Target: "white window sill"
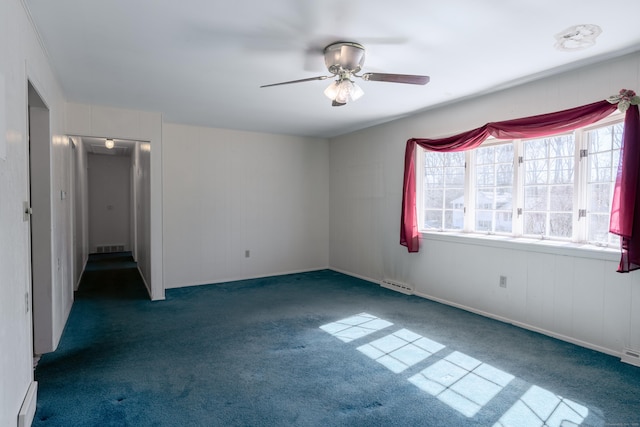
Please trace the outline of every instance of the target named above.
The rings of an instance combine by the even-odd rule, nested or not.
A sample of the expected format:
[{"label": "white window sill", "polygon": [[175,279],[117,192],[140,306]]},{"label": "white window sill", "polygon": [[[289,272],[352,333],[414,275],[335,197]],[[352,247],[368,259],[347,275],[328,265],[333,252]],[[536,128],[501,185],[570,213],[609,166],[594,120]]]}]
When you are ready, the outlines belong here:
[{"label": "white window sill", "polygon": [[618,262],[620,259],[620,250],[607,247],[601,247],[584,243],[577,243],[562,241],[500,235],[494,235],[474,233],[454,232],[422,231],[420,233],[422,240],[433,240],[490,247],[503,248],[513,250],[536,252],[564,256],[568,256]]}]

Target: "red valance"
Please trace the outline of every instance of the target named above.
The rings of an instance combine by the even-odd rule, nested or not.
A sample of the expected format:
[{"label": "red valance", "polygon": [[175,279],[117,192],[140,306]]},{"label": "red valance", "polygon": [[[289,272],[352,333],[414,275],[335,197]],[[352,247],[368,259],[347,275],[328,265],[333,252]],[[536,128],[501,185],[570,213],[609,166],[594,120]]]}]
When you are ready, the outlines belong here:
[{"label": "red valance", "polygon": [[[470,150],[477,147],[490,136],[500,139],[535,138],[566,132],[595,123],[615,111],[618,105],[605,100],[574,108],[552,113],[499,122],[488,123],[481,127],[449,137],[438,139],[411,138],[406,144],[401,223],[400,244],[406,246],[409,252],[417,252],[419,248],[419,239],[416,203],[416,172],[415,167],[416,145],[428,150],[445,152]],[[623,256],[618,271],[629,271],[640,267],[640,231],[633,236],[634,224],[638,224],[635,230],[640,230],[640,206],[635,210],[637,203],[636,190],[638,186],[640,159],[640,119],[637,105],[630,105],[626,111],[620,167],[615,187],[611,218],[611,232],[621,236]]]}]

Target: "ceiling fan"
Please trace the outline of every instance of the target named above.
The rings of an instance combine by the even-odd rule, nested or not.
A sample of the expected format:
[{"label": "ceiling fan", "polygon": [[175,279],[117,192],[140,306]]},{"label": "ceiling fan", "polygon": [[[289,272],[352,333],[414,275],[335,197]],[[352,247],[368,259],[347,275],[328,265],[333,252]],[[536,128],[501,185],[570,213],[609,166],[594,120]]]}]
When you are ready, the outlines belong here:
[{"label": "ceiling fan", "polygon": [[353,76],[368,81],[377,81],[420,85],[424,85],[430,81],[429,76],[379,73],[365,73],[360,75],[356,74],[361,71],[365,57],[365,48],[360,44],[353,42],[335,42],[325,47],[323,53],[326,66],[331,75],[314,77],[260,86],[261,88],[326,79],[336,77],[336,80],[323,92],[332,102],[332,106],[341,106],[358,99],[364,94],[363,90],[352,81]]}]

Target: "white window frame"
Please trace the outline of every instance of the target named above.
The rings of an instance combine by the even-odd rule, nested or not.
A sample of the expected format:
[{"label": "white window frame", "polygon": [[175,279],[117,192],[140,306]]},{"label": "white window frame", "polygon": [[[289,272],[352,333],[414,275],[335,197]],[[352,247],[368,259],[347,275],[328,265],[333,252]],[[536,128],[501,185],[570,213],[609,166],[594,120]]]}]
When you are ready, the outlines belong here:
[{"label": "white window frame", "polygon": [[512,233],[491,233],[475,231],[475,150],[465,151],[465,182],[464,195],[465,199],[464,224],[462,231],[447,231],[424,228],[424,211],[423,206],[424,184],[423,180],[424,172],[424,149],[418,147],[417,153],[416,166],[417,215],[419,232],[424,235],[448,237],[469,237],[484,240],[523,243],[535,243],[539,248],[541,243],[549,247],[555,247],[589,249],[600,255],[604,253],[619,255],[619,247],[609,246],[587,242],[587,217],[579,217],[579,211],[587,208],[588,157],[581,157],[581,150],[588,150],[587,132],[594,129],[611,125],[624,121],[624,116],[617,112],[596,123],[573,131],[575,138],[574,170],[573,215],[573,230],[571,239],[549,238],[535,238],[523,235],[523,222],[522,215],[518,215],[519,208],[523,208],[524,170],[518,159],[523,155],[523,140],[499,140],[491,138],[484,142],[482,146],[510,143],[514,144],[513,210],[512,215],[513,220]]}]

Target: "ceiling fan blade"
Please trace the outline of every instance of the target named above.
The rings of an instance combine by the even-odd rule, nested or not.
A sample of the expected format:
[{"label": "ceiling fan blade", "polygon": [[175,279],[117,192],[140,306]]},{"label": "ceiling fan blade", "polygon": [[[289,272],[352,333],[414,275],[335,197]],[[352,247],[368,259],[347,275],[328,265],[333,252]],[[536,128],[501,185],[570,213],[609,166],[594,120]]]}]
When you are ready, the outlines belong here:
[{"label": "ceiling fan blade", "polygon": [[332,102],[332,106],[336,107],[339,106],[343,106],[347,104],[345,103],[341,103],[334,100]]},{"label": "ceiling fan blade", "polygon": [[364,80],[369,81],[377,81],[397,83],[413,84],[418,85],[423,85],[427,84],[430,80],[430,76],[413,75],[397,74],[375,73],[366,73],[361,76]]},{"label": "ceiling fan blade", "polygon": [[311,81],[322,80],[333,77],[334,76],[317,76],[319,77],[315,77],[284,82],[260,86],[260,88],[270,87],[275,86],[290,84],[305,82]]}]

